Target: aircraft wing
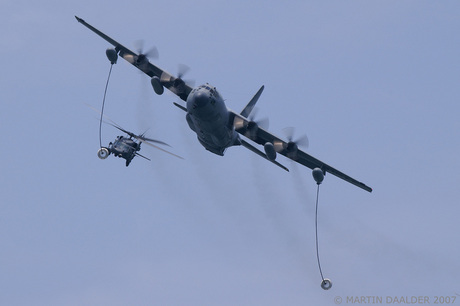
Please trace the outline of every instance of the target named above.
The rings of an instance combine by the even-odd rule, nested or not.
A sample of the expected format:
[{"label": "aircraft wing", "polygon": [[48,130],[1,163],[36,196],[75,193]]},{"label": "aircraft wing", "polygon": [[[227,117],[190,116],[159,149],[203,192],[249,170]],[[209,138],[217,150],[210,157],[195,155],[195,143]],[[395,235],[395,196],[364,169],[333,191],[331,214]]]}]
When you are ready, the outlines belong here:
[{"label": "aircraft wing", "polygon": [[234,121],[235,130],[242,135],[263,146],[268,142],[273,144],[276,153],[280,154],[290,159],[311,169],[318,168],[322,169],[324,173],[330,173],[348,182],[369,192],[372,192],[372,188],[340,171],[314,157],[298,148],[296,145],[294,146],[288,142],[274,135],[260,127],[252,128],[252,130],[248,129],[250,122],[248,119],[241,115],[229,110],[234,118],[233,123]]},{"label": "aircraft wing", "polygon": [[82,24],[108,42],[113,45],[117,54],[131,64],[146,74],[151,78],[157,77],[160,84],[185,101],[193,88],[188,85],[181,79],[176,77],[164,70],[150,63],[146,57],[131,50],[116,41],[92,26],[79,17],[75,16],[78,22]]}]

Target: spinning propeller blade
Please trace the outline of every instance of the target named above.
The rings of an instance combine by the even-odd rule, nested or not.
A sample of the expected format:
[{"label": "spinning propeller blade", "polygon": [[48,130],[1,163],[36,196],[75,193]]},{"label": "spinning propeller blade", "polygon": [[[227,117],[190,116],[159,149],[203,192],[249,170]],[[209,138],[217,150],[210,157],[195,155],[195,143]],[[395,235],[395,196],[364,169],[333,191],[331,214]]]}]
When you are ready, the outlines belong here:
[{"label": "spinning propeller blade", "polygon": [[178,67],[178,75],[177,77],[181,79],[182,79],[183,76],[188,73],[191,69],[190,67],[184,64],[179,64]]},{"label": "spinning propeller blade", "polygon": [[156,47],[154,46],[144,53],[143,49],[144,49],[145,40],[140,39],[136,41],[135,42],[134,44],[138,52],[139,58],[156,59],[160,58],[159,57],[159,53]]},{"label": "spinning propeller blade", "polygon": [[256,120],[257,114],[259,109],[256,106],[252,111],[248,118],[250,121],[254,122],[260,127],[264,129],[268,129],[269,124],[269,120],[268,117],[260,118]]},{"label": "spinning propeller blade", "polygon": [[295,140],[293,140],[293,137],[295,133],[295,128],[293,127],[287,127],[283,129],[283,133],[285,134],[288,141],[296,144],[296,145],[308,148],[309,144],[309,142],[308,138],[306,134],[302,136]]}]

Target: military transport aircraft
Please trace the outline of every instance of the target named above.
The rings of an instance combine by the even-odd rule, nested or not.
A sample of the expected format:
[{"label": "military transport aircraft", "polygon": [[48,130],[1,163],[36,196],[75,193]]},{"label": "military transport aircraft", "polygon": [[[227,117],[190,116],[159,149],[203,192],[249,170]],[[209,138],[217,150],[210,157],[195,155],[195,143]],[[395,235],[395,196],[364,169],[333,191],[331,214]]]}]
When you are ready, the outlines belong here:
[{"label": "military transport aircraft", "polygon": [[[267,131],[249,117],[265,86],[262,86],[241,112],[237,113],[227,108],[222,97],[214,86],[206,84],[193,88],[184,82],[180,75],[176,77],[151,63],[142,51],[134,52],[92,26],[79,17],[75,16],[79,22],[111,44],[114,48],[107,49],[106,54],[109,60],[114,65],[119,56],[150,77],[153,89],[159,96],[163,93],[165,87],[185,102],[185,106],[178,103],[173,104],[186,112],[186,120],[189,126],[197,135],[198,141],[209,151],[218,155],[223,156],[226,149],[232,146],[241,145],[285,170],[290,171],[276,160],[277,154],[280,154],[311,169],[321,168],[323,174],[330,173],[371,193],[373,189],[364,184],[308,154],[300,149],[295,141],[291,140],[286,141],[274,135]],[[264,147],[264,153],[244,139],[246,138]]]}]

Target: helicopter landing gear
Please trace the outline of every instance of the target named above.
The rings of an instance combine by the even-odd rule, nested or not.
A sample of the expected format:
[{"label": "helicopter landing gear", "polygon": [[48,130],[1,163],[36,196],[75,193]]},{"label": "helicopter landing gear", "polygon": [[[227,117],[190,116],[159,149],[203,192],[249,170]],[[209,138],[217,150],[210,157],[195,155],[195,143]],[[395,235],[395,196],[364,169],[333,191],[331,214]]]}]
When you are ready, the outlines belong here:
[{"label": "helicopter landing gear", "polygon": [[110,155],[110,151],[105,147],[101,147],[98,151],[97,154],[100,159],[105,159]]}]

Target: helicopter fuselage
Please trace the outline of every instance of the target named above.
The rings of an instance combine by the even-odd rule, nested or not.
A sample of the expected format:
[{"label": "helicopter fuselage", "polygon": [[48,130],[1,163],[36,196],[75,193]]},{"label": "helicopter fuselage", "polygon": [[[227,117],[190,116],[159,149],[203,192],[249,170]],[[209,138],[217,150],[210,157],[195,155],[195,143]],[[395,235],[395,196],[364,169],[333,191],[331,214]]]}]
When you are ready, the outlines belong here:
[{"label": "helicopter fuselage", "polygon": [[127,163],[129,164],[129,163],[134,157],[136,152],[140,150],[140,144],[129,138],[124,137],[119,135],[113,143],[109,143],[108,149],[110,152],[116,156],[126,159]]}]

